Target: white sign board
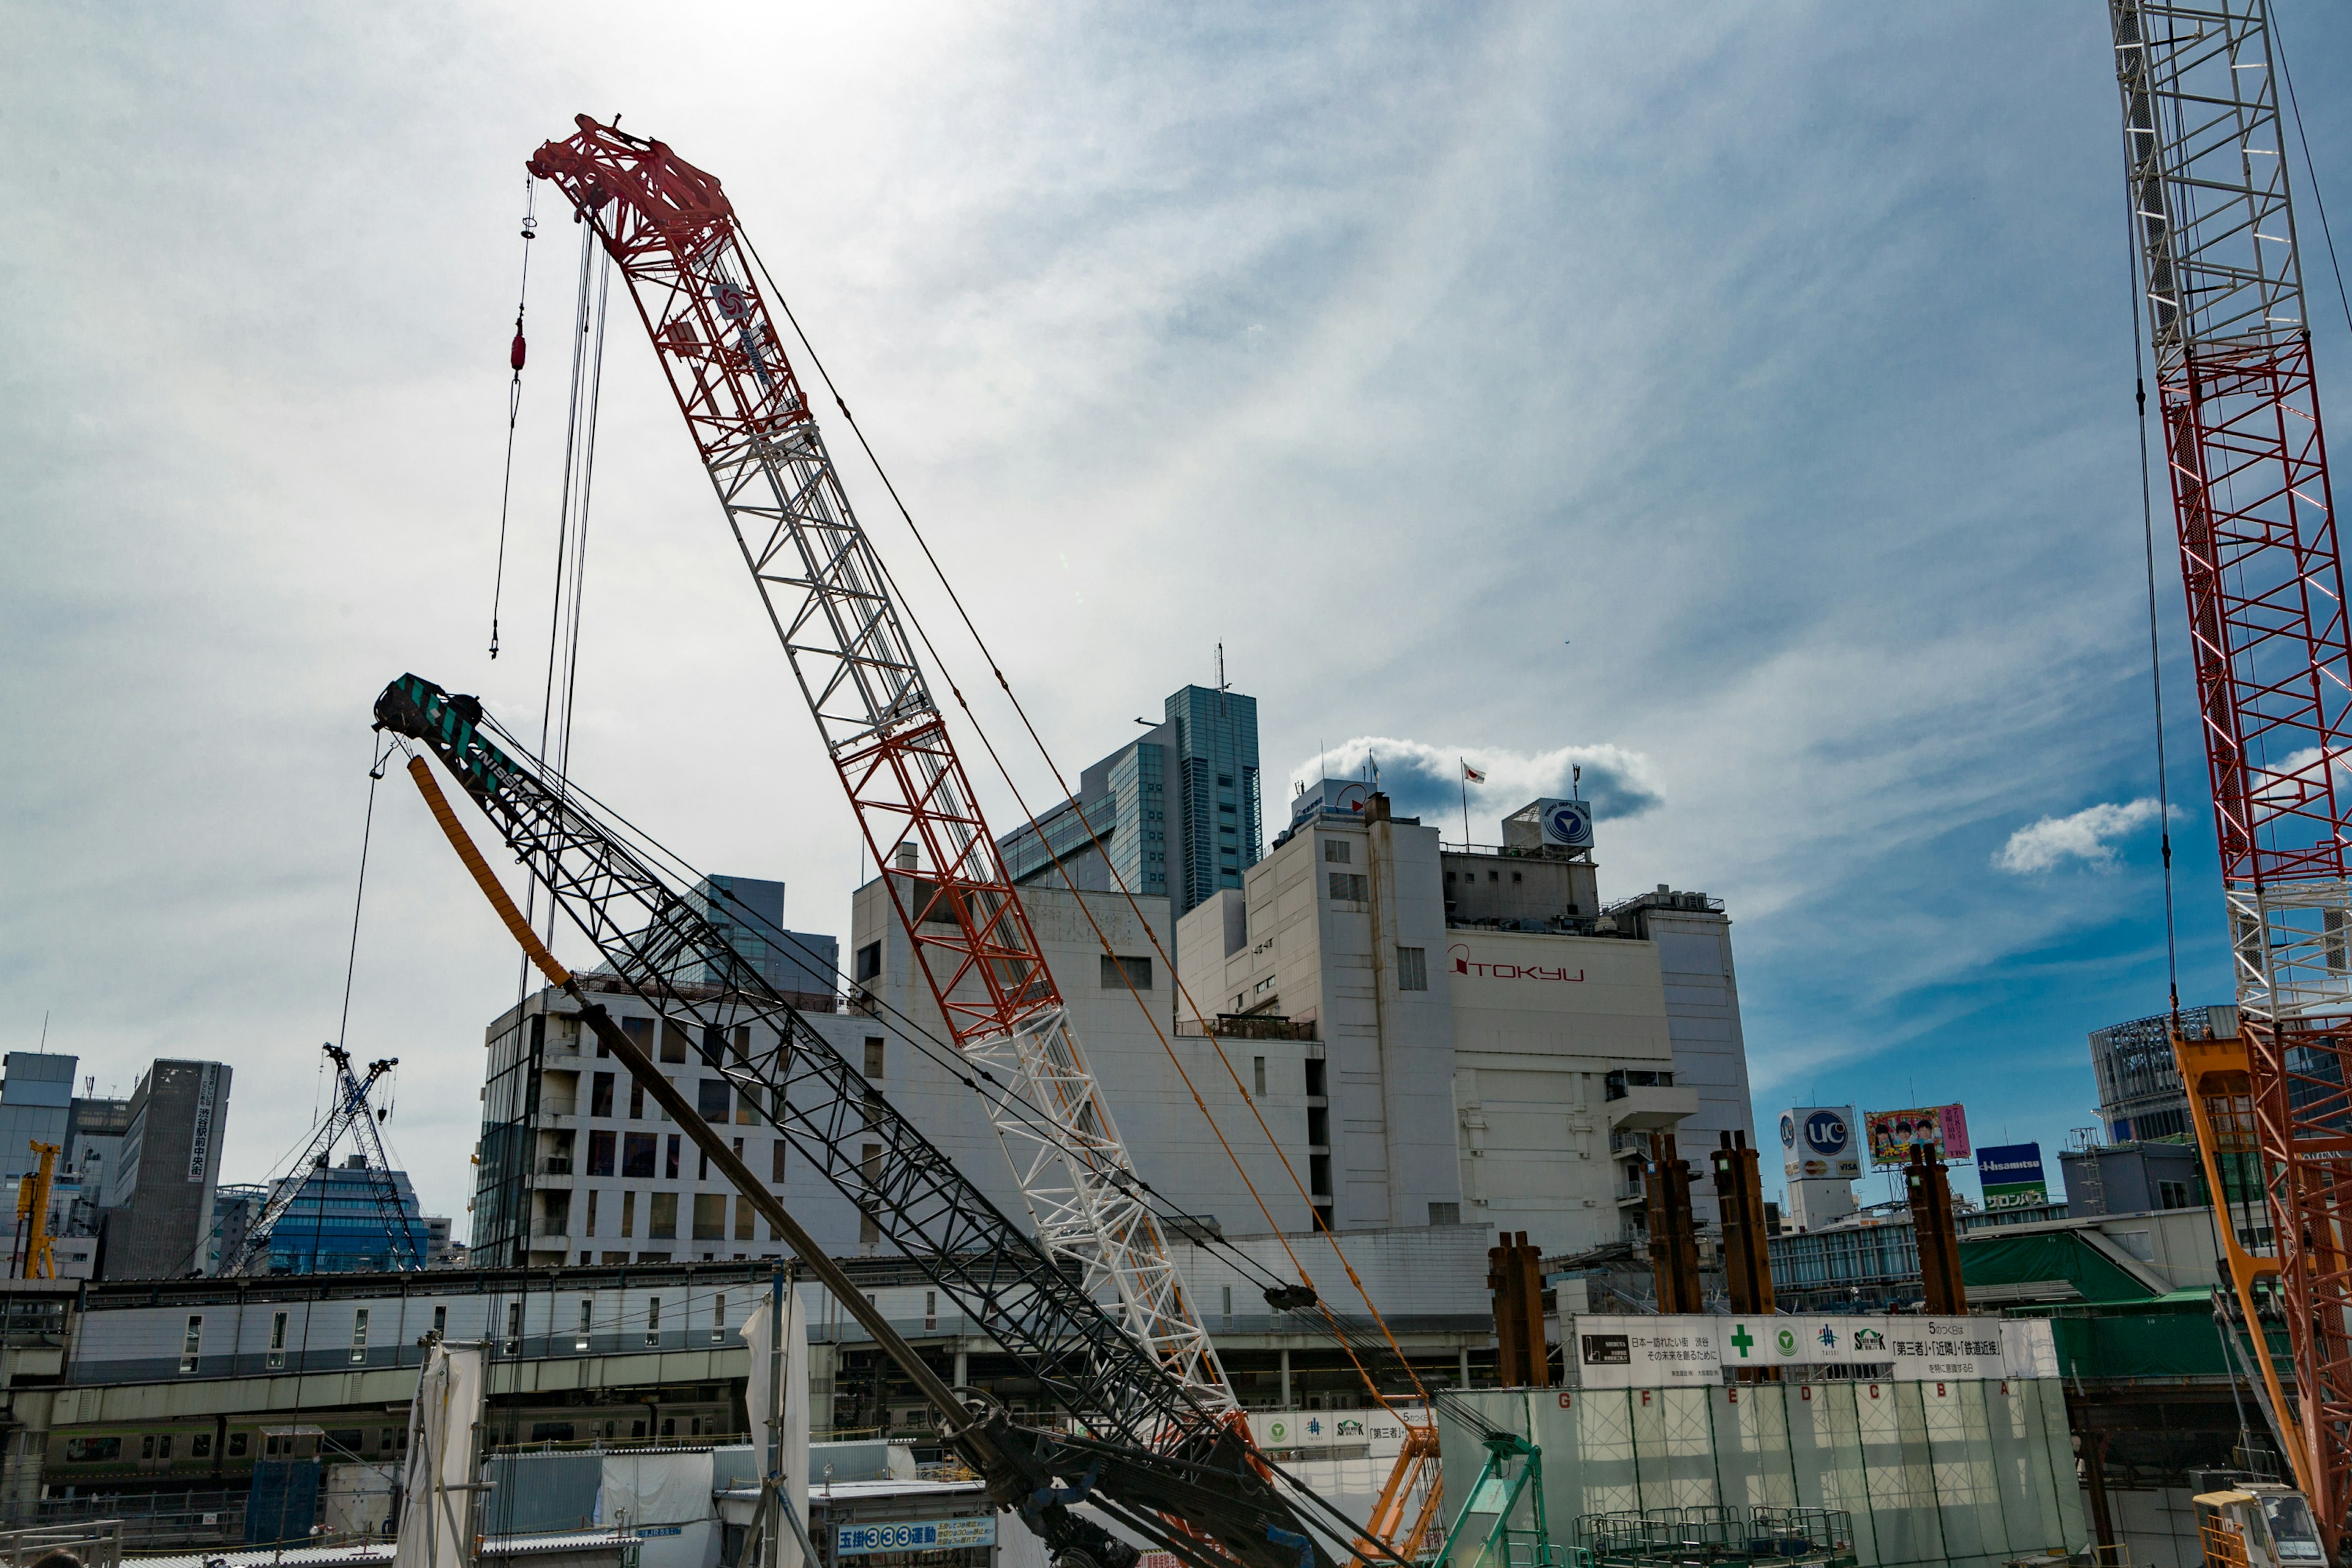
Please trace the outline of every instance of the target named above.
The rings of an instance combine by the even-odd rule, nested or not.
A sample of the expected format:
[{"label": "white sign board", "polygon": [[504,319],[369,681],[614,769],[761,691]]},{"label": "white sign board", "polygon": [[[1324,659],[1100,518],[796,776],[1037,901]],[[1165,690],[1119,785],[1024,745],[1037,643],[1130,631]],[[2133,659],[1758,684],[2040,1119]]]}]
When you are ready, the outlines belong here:
[{"label": "white sign board", "polygon": [[878,1553],[943,1551],[996,1545],[996,1517],[992,1514],[939,1521],[849,1525],[835,1527],[835,1554],[840,1556]]},{"label": "white sign board", "polygon": [[1399,1414],[1378,1408],[1349,1411],[1254,1411],[1247,1415],[1254,1442],[1262,1449],[1304,1449],[1315,1458],[1314,1450],[1362,1447],[1370,1459],[1392,1459],[1402,1451],[1405,1436],[1405,1418],[1425,1419],[1419,1406],[1400,1406]]},{"label": "white sign board", "polygon": [[1696,1315],[1654,1315],[1646,1316],[1584,1316],[1574,1318],[1574,1348],[1581,1385],[1590,1388],[1631,1388],[1721,1384],[1722,1359],[1717,1328],[1719,1319]]},{"label": "white sign board", "polygon": [[1991,1380],[2058,1376],[2050,1327],[2042,1321],[2010,1321],[1982,1317],[1939,1319],[1920,1317],[1660,1315],[1639,1317],[1580,1317],[1573,1320],[1578,1371],[1585,1388],[1630,1388],[1720,1384],[1723,1367],[1885,1365],[1889,1381]]}]

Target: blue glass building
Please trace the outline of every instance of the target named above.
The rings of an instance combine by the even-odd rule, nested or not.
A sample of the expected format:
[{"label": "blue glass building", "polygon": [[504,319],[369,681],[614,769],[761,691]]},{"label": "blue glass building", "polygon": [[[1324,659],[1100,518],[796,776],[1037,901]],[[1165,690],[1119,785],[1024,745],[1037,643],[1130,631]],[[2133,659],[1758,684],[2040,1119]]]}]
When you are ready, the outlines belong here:
[{"label": "blue glass building", "polygon": [[[425,1268],[431,1256],[427,1224],[405,1172],[370,1172],[362,1155],[352,1154],[339,1167],[321,1165],[311,1170],[268,1237],[268,1272],[275,1274],[362,1272]],[[404,1226],[388,1216],[379,1191],[387,1181]]]},{"label": "blue glass building", "polygon": [[1117,880],[1139,896],[1167,897],[1178,917],[1223,888],[1240,888],[1242,872],[1262,856],[1263,828],[1255,700],[1229,690],[1187,685],[1165,700],[1163,721],[1082,772],[1078,794],[999,840],[1008,874],[1016,882],[1062,887],[1065,870],[1081,890],[1110,890]]}]

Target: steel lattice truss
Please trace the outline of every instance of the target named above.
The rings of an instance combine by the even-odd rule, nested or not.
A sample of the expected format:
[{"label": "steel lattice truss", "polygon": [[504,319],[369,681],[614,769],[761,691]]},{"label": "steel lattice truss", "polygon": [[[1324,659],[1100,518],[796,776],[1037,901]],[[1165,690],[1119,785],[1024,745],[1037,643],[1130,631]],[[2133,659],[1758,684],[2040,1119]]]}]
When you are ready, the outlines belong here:
[{"label": "steel lattice truss", "polygon": [[[877,1091],[701,917],[694,903],[601,820],[581,796],[489,735],[476,706],[412,675],[389,687],[375,708],[380,725],[422,742],[441,761],[527,868],[608,962],[614,979],[688,1032],[707,1068],[726,1077],[734,1091],[1009,1352],[1026,1363],[1055,1404],[1105,1439],[1161,1448],[1223,1427],[1215,1408],[1204,1406]],[[723,984],[679,982],[687,974],[723,977]]]},{"label": "steel lattice truss", "polygon": [[2132,193],[2243,1020],[2301,1409],[2299,1468],[2331,1541],[2345,1531],[2352,1487],[2352,1173],[2338,1175],[2352,1154],[2352,967],[2347,967],[2347,805],[2339,784],[2352,693],[2352,652],[2296,246],[2270,35],[2263,0],[2110,0]]},{"label": "steel lattice truss", "polygon": [[[563,192],[618,263],[768,612],[847,792],[917,959],[960,1049],[1051,1120],[1044,1129],[995,1100],[991,1110],[1045,1247],[1082,1265],[1089,1290],[1114,1292],[1129,1322],[1197,1400],[1230,1409],[1234,1402],[1204,1328],[1185,1295],[1156,1220],[1137,1192],[1129,1159],[891,599],[889,583],[840,485],[717,180],[678,159],[665,144],[628,136],[582,115],[578,135],[542,146],[529,166]],[[928,872],[901,867],[898,850],[911,844]]]}]

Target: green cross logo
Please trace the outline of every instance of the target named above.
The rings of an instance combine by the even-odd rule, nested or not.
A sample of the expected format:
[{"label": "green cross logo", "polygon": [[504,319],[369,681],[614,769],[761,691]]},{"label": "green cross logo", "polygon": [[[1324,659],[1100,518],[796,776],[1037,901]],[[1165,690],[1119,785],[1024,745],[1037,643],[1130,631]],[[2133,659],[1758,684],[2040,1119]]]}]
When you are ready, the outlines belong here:
[{"label": "green cross logo", "polygon": [[1784,1356],[1790,1356],[1795,1353],[1797,1347],[1797,1341],[1795,1333],[1788,1328],[1782,1328],[1777,1332],[1777,1343],[1780,1353]]},{"label": "green cross logo", "polygon": [[1745,1359],[1755,1342],[1743,1324],[1736,1324],[1734,1332],[1730,1337],[1730,1342],[1738,1351],[1741,1357]]}]

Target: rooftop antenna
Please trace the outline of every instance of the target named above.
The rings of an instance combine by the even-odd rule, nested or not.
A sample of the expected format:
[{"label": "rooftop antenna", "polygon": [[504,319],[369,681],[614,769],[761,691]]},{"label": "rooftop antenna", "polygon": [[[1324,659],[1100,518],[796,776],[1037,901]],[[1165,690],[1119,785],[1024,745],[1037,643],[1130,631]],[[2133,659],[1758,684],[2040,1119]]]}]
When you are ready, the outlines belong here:
[{"label": "rooftop antenna", "polygon": [[1217,690],[1220,696],[1220,717],[1224,716],[1227,710],[1225,695],[1230,689],[1230,683],[1226,676],[1222,640],[1215,644],[1215,654],[1217,668]]},{"label": "rooftop antenna", "polygon": [[1572,796],[1580,800],[1580,764],[1571,763],[1571,784]]},{"label": "rooftop antenna", "polygon": [[46,1054],[46,1036],[49,1019],[49,1010],[45,1009],[42,1027],[39,1043],[37,1048],[37,1052]]}]

